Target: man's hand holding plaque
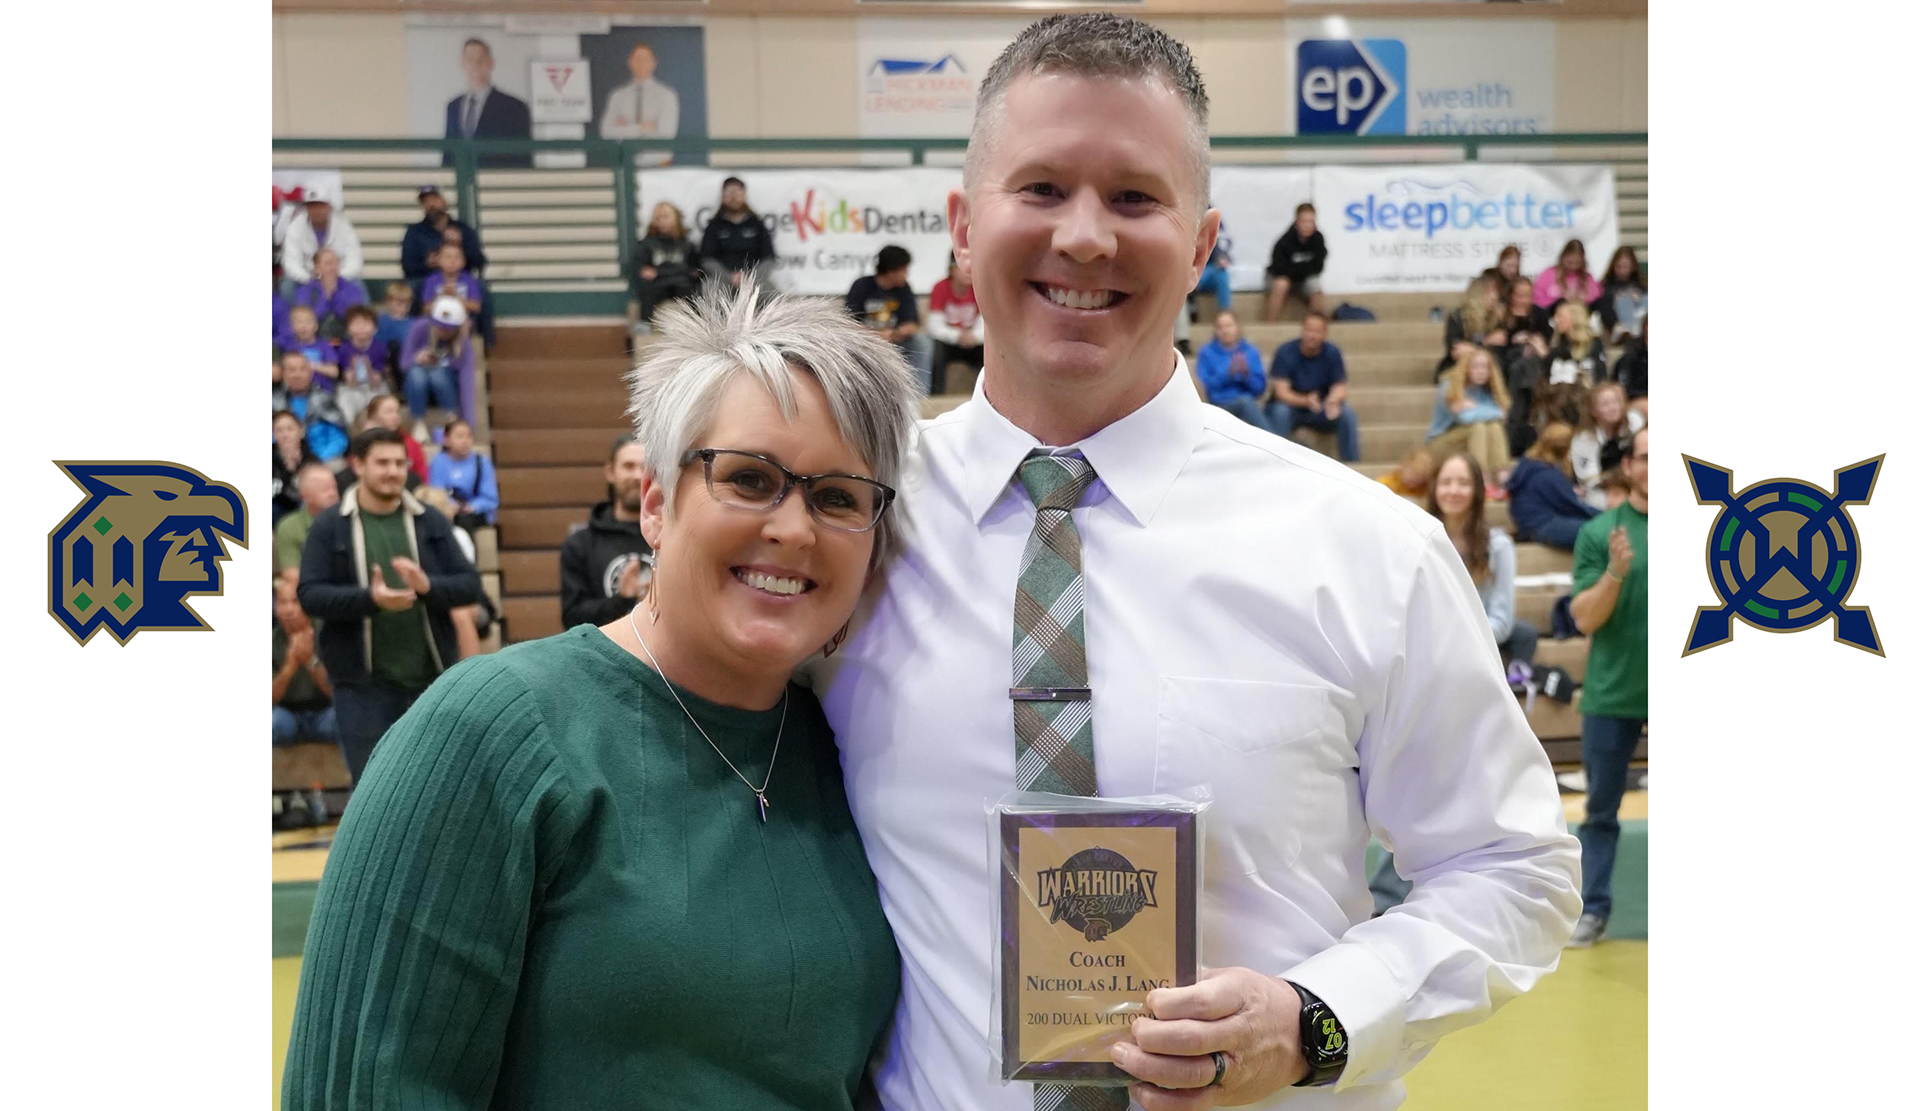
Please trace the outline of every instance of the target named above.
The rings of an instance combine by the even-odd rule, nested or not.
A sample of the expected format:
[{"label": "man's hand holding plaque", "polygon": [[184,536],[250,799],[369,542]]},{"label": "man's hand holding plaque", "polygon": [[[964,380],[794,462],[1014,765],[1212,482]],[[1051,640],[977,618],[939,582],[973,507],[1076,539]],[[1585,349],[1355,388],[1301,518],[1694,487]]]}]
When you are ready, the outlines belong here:
[{"label": "man's hand holding plaque", "polygon": [[[1255,1103],[1303,1078],[1308,1068],[1299,1043],[1300,997],[1289,982],[1244,968],[1208,969],[1195,985],[1154,990],[1145,1000],[1151,1016],[1133,1021],[1130,1040],[1112,1046],[1111,1060],[1140,1081],[1131,1086],[1130,1097],[1146,1111],[1185,1111]],[[1224,1053],[1224,1069],[1217,1068],[1214,1052]]]}]

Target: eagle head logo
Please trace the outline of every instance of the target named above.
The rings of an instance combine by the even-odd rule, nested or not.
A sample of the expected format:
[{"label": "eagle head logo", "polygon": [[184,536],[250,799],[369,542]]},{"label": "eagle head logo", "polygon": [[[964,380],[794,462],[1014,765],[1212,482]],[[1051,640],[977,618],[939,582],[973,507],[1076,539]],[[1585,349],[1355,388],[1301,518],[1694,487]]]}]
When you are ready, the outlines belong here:
[{"label": "eagle head logo", "polygon": [[247,546],[247,511],[242,495],[231,485],[212,481],[192,468],[168,462],[55,462],[85,495],[49,535],[49,612],[83,646],[103,627],[123,645],[140,631],[211,629],[186,603],[191,596],[223,593],[220,563],[229,558],[222,537]]}]

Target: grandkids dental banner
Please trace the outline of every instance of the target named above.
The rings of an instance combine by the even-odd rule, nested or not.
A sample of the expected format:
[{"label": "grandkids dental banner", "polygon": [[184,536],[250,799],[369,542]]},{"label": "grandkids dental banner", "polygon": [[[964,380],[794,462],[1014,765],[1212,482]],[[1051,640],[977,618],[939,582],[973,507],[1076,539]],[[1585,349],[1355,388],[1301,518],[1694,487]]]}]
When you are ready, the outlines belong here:
[{"label": "grandkids dental banner", "polygon": [[1523,272],[1531,275],[1554,263],[1567,240],[1582,239],[1590,271],[1602,268],[1620,240],[1612,167],[1597,165],[1544,165],[1476,162],[1390,166],[1325,166],[1313,170],[1313,199],[1329,253],[1321,280],[1328,294],[1406,291],[1458,293],[1474,277],[1495,264],[1502,248],[1513,243],[1521,247]]}]

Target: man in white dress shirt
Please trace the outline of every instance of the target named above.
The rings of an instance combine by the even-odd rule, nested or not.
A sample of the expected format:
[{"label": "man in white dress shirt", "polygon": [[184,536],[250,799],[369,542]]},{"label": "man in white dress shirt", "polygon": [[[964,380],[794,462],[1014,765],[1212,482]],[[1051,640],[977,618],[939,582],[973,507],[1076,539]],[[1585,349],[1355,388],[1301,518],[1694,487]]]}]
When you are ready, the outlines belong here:
[{"label": "man in white dress shirt", "polygon": [[[630,52],[628,63],[633,80],[610,92],[600,123],[600,134],[603,139],[671,139],[677,136],[679,109],[678,93],[654,77],[657,67],[657,57],[649,44],[639,43]],[[670,161],[670,151],[648,151],[641,156],[641,165],[662,165]]]},{"label": "man in white dress shirt", "polygon": [[[903,993],[876,1079],[891,1111],[1124,1106],[1126,1094],[1148,1111],[1226,1106],[1387,1109],[1404,1099],[1399,1079],[1446,1033],[1479,1022],[1552,969],[1580,908],[1577,843],[1567,834],[1550,766],[1507,687],[1476,591],[1439,522],[1344,467],[1202,404],[1168,338],[1215,242],[1220,214],[1207,209],[1206,95],[1187,50],[1144,22],[1091,13],[1038,21],[1010,45],[982,80],[963,187],[948,199],[953,245],[994,337],[973,399],[925,425],[901,495],[914,530],[879,595],[817,676],[842,752],[847,791],[903,960]],[[1097,476],[1069,514],[1079,535],[1092,764],[1103,797],[1211,788],[1201,915],[1202,981],[1155,992],[1112,1059],[1141,1082],[1119,1092],[995,1081],[989,1039],[993,926],[984,803],[1016,788],[1016,719],[1009,691],[1023,553],[1037,518],[1021,464],[1033,452],[1079,455]],[[1403,905],[1374,920],[1364,861],[1370,830],[1392,849],[1414,888]],[[1301,1046],[1306,1007],[1344,1027],[1344,1045]]]}]

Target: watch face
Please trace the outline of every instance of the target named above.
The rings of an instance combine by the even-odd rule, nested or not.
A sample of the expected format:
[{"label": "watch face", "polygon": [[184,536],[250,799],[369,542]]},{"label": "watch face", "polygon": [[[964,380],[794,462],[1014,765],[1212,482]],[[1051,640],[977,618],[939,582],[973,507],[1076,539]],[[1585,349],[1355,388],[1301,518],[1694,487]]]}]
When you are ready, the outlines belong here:
[{"label": "watch face", "polygon": [[1304,1055],[1315,1064],[1327,1064],[1345,1057],[1347,1049],[1345,1033],[1338,1020],[1324,1003],[1317,1002],[1308,1008],[1305,1017],[1305,1043],[1302,1047]]}]

